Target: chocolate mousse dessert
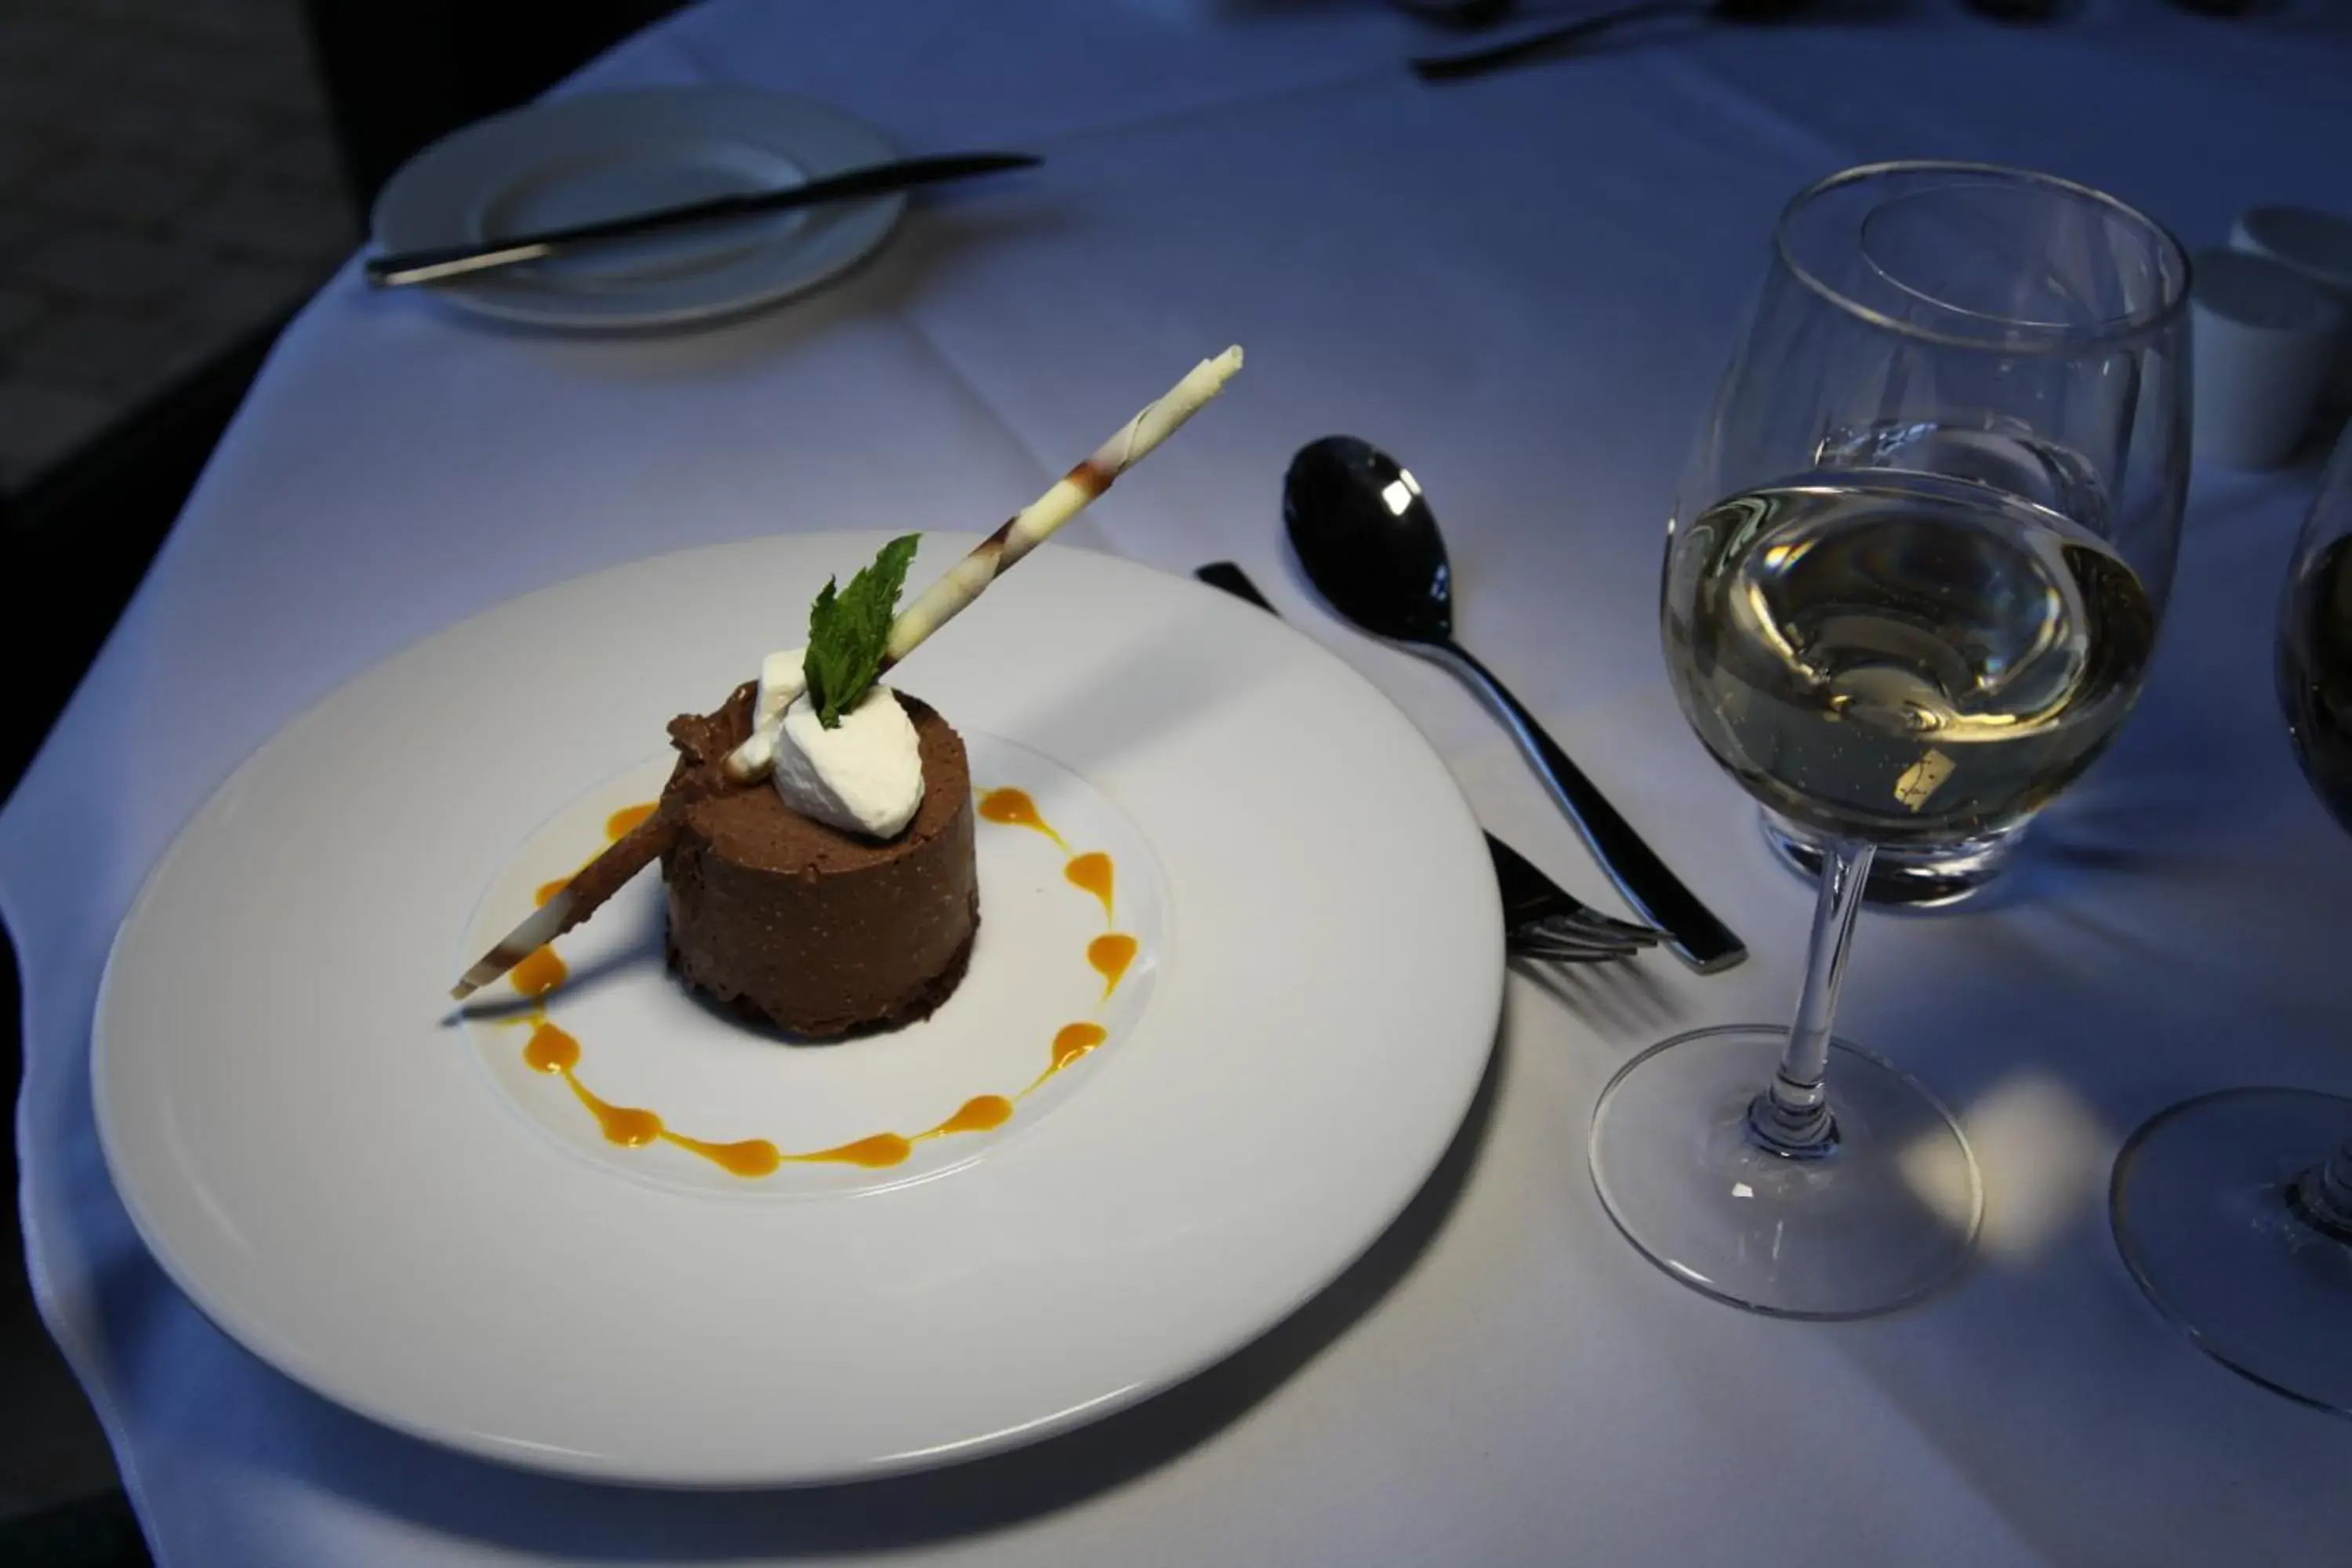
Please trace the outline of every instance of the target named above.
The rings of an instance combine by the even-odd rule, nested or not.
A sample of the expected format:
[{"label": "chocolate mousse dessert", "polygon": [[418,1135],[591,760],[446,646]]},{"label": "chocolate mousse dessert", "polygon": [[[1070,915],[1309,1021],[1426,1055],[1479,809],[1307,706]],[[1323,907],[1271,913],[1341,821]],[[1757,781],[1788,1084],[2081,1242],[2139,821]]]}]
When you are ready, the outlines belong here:
[{"label": "chocolate mousse dessert", "polygon": [[1236,346],[1202,363],[979,544],[900,612],[896,605],[918,540],[895,539],[845,587],[829,581],[810,607],[807,647],[769,655],[759,674],[711,713],[681,715],[668,728],[679,758],[656,808],[557,889],[464,973],[449,993],[462,1002],[578,925],[639,872],[658,859],[667,886],[669,967],[686,984],[741,1016],[795,1035],[827,1037],[899,1026],[928,1016],[954,993],[970,963],[979,920],[971,779],[963,743],[936,710],[882,684],[881,678],[1218,395],[1244,361]]},{"label": "chocolate mousse dessert", "polygon": [[969,963],[980,916],[970,772],[961,740],[935,710],[915,699],[899,697],[919,740],[922,794],[911,822],[887,840],[845,830],[793,810],[774,787],[732,787],[725,761],[752,738],[757,684],[746,682],[713,714],[681,716],[669,725],[680,758],[664,796],[679,800],[678,832],[660,858],[668,895],[668,964],[686,984],[749,1020],[803,1036],[833,1037],[903,1025],[928,1016],[954,992]]}]

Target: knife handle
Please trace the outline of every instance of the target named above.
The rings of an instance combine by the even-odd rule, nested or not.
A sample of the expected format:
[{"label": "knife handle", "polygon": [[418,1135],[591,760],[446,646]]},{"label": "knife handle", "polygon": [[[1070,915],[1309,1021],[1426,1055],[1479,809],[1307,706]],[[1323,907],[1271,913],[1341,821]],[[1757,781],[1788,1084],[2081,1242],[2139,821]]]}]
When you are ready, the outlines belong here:
[{"label": "knife handle", "polygon": [[1492,673],[1458,644],[1422,645],[1451,662],[1488,697],[1509,724],[1563,811],[1582,836],[1602,870],[1637,912],[1664,933],[1669,949],[1698,973],[1713,973],[1744,962],[1748,952],[1743,942],[1664,864],[1536,720]]}]

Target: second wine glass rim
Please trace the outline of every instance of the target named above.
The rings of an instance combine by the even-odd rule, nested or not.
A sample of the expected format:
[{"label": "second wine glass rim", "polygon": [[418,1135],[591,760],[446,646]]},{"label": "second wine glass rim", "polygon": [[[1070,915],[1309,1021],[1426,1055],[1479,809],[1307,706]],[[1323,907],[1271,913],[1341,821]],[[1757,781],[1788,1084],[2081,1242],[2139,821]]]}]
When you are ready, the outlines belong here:
[{"label": "second wine glass rim", "polygon": [[[1886,161],[1849,167],[1828,175],[1800,190],[1784,206],[1775,226],[1775,247],[1781,264],[1804,285],[1834,306],[1892,333],[1956,347],[2019,352],[2039,342],[2054,348],[2137,337],[2167,326],[2188,307],[2192,265],[2185,247],[2166,226],[2131,205],[2098,188],[2045,172],[1986,162],[1927,159]],[[1790,241],[1790,228],[1801,211],[1817,197],[1843,186],[1894,175],[1922,174],[1988,176],[1995,180],[2062,191],[2104,208],[2146,231],[2168,261],[2166,295],[2142,309],[2095,321],[2079,323],[2019,321],[1988,316],[2027,342],[1988,342],[1985,339],[1944,332],[1895,317],[1852,296],[1799,260]]]}]

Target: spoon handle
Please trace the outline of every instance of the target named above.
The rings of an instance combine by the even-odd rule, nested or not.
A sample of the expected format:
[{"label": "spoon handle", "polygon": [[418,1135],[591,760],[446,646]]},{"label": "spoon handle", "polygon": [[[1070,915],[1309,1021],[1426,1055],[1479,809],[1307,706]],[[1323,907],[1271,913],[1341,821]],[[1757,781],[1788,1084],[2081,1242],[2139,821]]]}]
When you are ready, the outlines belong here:
[{"label": "spoon handle", "polygon": [[1694,970],[1705,974],[1729,968],[1748,957],[1741,941],[1696,897],[1616,811],[1554,740],[1496,676],[1465,649],[1450,640],[1419,645],[1444,657],[1474,682],[1503,714],[1563,811],[1578,829],[1612,882],[1640,914],[1665,933],[1667,947]]}]

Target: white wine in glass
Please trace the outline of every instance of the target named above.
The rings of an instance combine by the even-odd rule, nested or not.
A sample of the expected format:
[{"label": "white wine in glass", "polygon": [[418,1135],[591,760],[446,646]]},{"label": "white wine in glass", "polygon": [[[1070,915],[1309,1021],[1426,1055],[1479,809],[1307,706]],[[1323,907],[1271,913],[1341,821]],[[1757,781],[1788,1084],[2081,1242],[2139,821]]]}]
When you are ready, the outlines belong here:
[{"label": "white wine in glass", "polygon": [[1769,807],[1830,838],[1864,837],[1879,846],[1946,843],[2006,829],[2063,788],[2102,749],[2130,708],[2156,637],[2156,611],[2135,573],[2105,542],[2064,517],[1980,486],[1927,475],[1824,473],[1733,496],[1692,521],[1676,568],[1693,579],[1666,595],[1664,642],[1672,674],[1689,719],[1714,756]]},{"label": "white wine in glass", "polygon": [[[2055,518],[2063,530],[2097,541],[2107,506],[2092,465],[2025,435],[1930,423],[1840,434],[1823,443],[1816,462],[1833,470],[1868,467],[1920,474],[1962,476]],[[1960,837],[1942,830],[1880,839],[1862,893],[1867,906],[1927,910],[1962,901],[1994,880],[2014,858],[2039,801]],[[1759,823],[1767,844],[1785,865],[1810,881],[1819,878],[1828,843],[1837,833],[1780,809],[1769,798],[1759,808]]]}]

